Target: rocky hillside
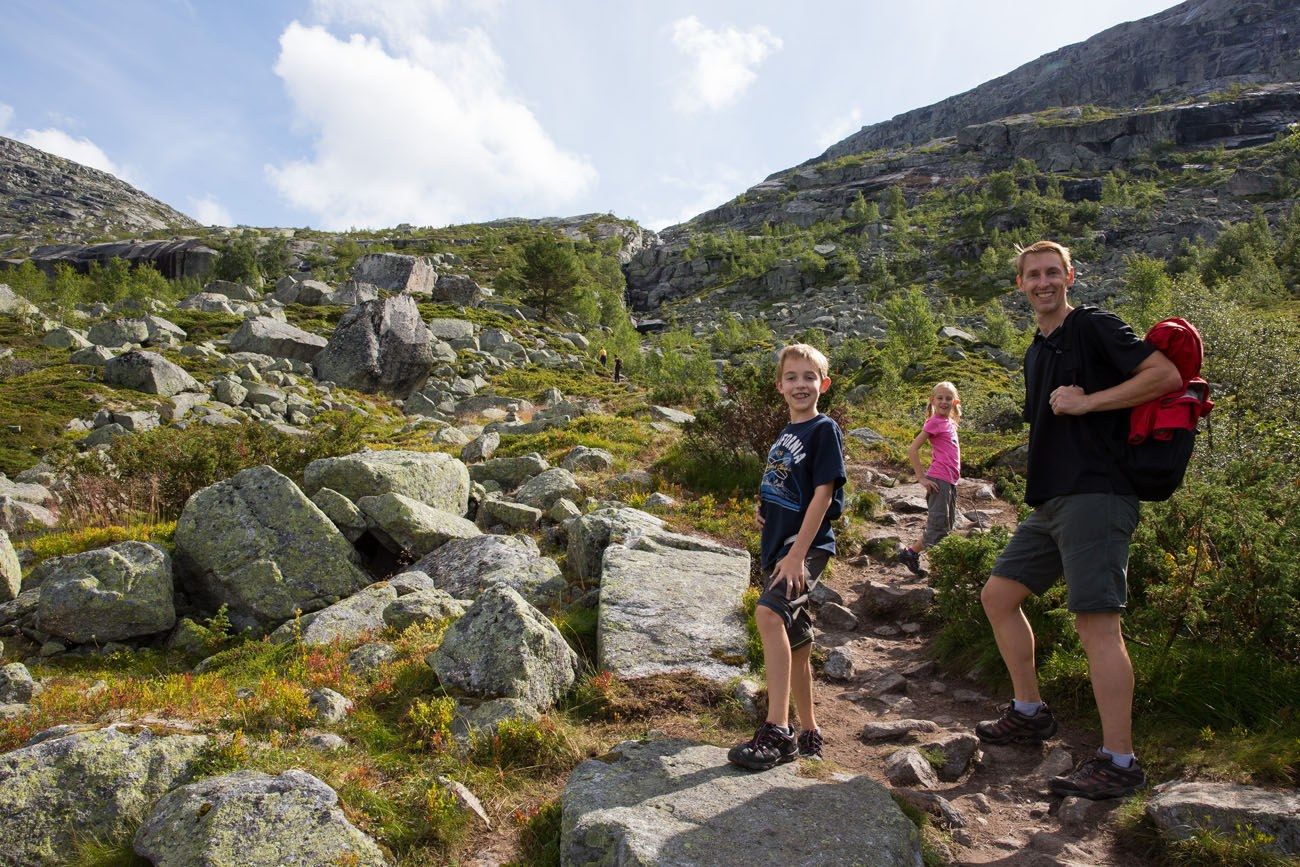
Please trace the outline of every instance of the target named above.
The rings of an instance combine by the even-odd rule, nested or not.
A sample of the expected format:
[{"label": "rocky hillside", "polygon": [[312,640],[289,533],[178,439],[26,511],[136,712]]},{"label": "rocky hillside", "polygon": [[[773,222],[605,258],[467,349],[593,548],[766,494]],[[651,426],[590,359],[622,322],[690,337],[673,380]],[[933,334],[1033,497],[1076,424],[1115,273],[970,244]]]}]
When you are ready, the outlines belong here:
[{"label": "rocky hillside", "polygon": [[1300,8],[1288,0],[1241,2],[1234,0],[1190,0],[1144,19],[1118,25],[1079,43],[1063,47],[964,93],[872,125],[831,146],[816,162],[880,148],[922,144],[932,139],[956,134],[965,126],[1006,116],[1064,105],[1094,105],[1121,108],[1208,94],[1228,87],[1300,79]]},{"label": "rocky hillside", "polygon": [[0,256],[26,255],[27,248],[38,243],[82,241],[105,236],[111,237],[164,230],[197,229],[198,222],[111,175],[0,136],[0,251]]}]

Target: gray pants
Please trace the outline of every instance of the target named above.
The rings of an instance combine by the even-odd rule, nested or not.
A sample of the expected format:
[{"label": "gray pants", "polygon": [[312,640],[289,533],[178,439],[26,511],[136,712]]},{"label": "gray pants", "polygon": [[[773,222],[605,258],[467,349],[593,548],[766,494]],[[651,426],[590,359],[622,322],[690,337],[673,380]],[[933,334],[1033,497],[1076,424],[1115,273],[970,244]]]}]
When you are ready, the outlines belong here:
[{"label": "gray pants", "polygon": [[928,515],[922,542],[923,548],[929,548],[937,544],[951,531],[955,523],[957,498],[957,486],[946,481],[926,476],[938,485],[938,491],[927,493]]}]

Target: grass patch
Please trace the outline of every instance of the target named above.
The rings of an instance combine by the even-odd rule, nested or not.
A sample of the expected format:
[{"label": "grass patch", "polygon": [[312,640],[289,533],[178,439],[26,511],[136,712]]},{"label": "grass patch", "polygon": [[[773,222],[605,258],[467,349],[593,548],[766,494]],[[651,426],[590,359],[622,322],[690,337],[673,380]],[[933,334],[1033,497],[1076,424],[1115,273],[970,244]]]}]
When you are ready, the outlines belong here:
[{"label": "grass patch", "polygon": [[85,527],[49,533],[32,539],[26,545],[33,555],[32,567],[48,558],[75,554],[125,541],[154,542],[170,550],[176,523],[171,521],[156,523],[138,523],[125,526],[113,525],[102,527]]},{"label": "grass patch", "polygon": [[1159,867],[1294,867],[1296,860],[1280,853],[1273,838],[1249,826],[1235,828],[1232,832],[1203,827],[1197,829],[1186,839],[1174,840],[1165,838],[1146,814],[1147,796],[1137,795],[1121,805],[1115,815],[1121,845],[1126,850]]},{"label": "grass patch", "polygon": [[561,860],[560,844],[562,825],[562,811],[559,799],[547,802],[534,810],[520,817],[522,824],[520,832],[520,842],[521,856],[518,861],[509,863],[508,867],[559,867]]},{"label": "grass patch", "polygon": [[566,426],[547,429],[538,433],[504,436],[496,454],[499,457],[524,455],[535,451],[552,462],[557,461],[578,445],[603,449],[625,462],[635,457],[661,436],[645,423],[632,418],[601,414],[584,416],[574,419]]},{"label": "grass patch", "polygon": [[624,385],[615,383],[608,376],[586,371],[578,371],[565,368],[546,368],[533,365],[512,368],[492,375],[488,381],[497,393],[523,397],[535,403],[540,402],[545,392],[552,387],[557,388],[568,398],[594,398],[600,400],[608,411],[643,405],[644,399],[628,391]]}]

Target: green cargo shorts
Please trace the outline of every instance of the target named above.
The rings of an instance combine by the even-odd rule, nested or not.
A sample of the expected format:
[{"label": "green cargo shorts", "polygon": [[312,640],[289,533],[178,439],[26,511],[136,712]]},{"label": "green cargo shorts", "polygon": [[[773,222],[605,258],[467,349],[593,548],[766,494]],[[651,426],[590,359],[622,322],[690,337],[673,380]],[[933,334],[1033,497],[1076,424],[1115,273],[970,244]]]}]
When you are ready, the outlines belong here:
[{"label": "green cargo shorts", "polygon": [[1127,598],[1127,566],[1130,541],[1139,516],[1139,503],[1137,497],[1105,493],[1084,493],[1053,498],[1040,505],[1017,528],[1012,538],[995,563],[991,574],[1022,583],[1037,595],[1043,593],[1063,575],[1068,588],[1068,609],[1073,613],[1116,612],[1125,609]]}]

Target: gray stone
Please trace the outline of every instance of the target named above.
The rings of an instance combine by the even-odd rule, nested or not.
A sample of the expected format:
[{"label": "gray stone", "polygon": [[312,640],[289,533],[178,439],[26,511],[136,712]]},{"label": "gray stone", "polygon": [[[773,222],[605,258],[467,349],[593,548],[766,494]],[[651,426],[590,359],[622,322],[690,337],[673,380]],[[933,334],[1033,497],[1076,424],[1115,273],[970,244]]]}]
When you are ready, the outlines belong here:
[{"label": "gray stone", "polygon": [[322,487],[312,495],[311,500],[331,521],[350,542],[355,543],[364,535],[368,528],[365,517],[357,505],[340,493],[328,487]]},{"label": "gray stone", "polygon": [[606,450],[581,446],[575,446],[560,462],[560,466],[567,470],[574,471],[578,470],[601,471],[611,469],[614,463],[614,457]]},{"label": "gray stone", "polygon": [[470,609],[449,628],[440,646],[427,659],[444,687],[463,695],[489,699],[517,698],[539,710],[549,709],[571,688],[575,680],[578,660],[555,626],[510,587],[495,585],[487,588]]},{"label": "gray stone", "polygon": [[309,494],[327,486],[355,502],[365,496],[376,496],[387,493],[397,493],[454,515],[464,515],[468,507],[470,477],[465,465],[454,457],[442,453],[394,450],[390,451],[366,451],[340,457],[319,459],[311,462],[304,471],[304,488]]},{"label": "gray stone", "polygon": [[318,688],[308,694],[308,704],[317,722],[328,725],[336,724],[344,720],[355,704],[349,699],[336,691],[328,688]]},{"label": "gray stone", "polygon": [[[468,470],[474,482],[494,481],[507,489],[513,489],[550,468],[550,464],[537,453],[531,453],[522,456],[486,459],[483,463],[475,465]],[[499,442],[499,435],[494,432],[483,436],[496,436]]]},{"label": "gray stone", "polygon": [[76,643],[113,641],[154,634],[171,629],[175,622],[171,560],[159,546],[136,541],[126,541],[108,547],[46,560],[37,566],[30,577],[32,585],[41,588],[37,613],[37,626],[41,631]]},{"label": "gray stone", "polygon": [[1248,827],[1273,838],[1272,849],[1287,856],[1300,856],[1300,795],[1293,791],[1273,791],[1239,784],[1204,781],[1172,781],[1155,786],[1144,811],[1164,836],[1172,840],[1182,840],[1194,834],[1197,829],[1210,829],[1229,834]]},{"label": "gray stone", "polygon": [[356,281],[372,284],[390,292],[411,294],[423,298],[431,298],[438,276],[429,258],[391,253],[375,253],[361,256],[353,266],[351,276]]},{"label": "gray stone", "polygon": [[573,521],[568,530],[567,563],[569,569],[580,581],[600,580],[603,552],[610,544],[624,541],[632,536],[662,529],[665,525],[662,520],[646,512],[622,506],[615,506],[597,510]]},{"label": "gray stone", "polygon": [[0,667],[0,704],[26,704],[37,694],[41,691],[40,685],[35,682],[26,666],[21,663],[15,662]]},{"label": "gray stone", "polygon": [[373,678],[383,666],[397,658],[397,651],[392,645],[380,642],[371,642],[358,647],[349,653],[346,663],[350,671],[358,677],[365,679]]},{"label": "gray stone", "polygon": [[491,822],[478,798],[466,787],[462,784],[445,776],[440,775],[435,778],[436,784],[453,798],[460,806],[464,812],[473,816],[486,828],[491,828]]},{"label": "gray stone", "polygon": [[467,464],[473,464],[491,459],[500,443],[500,434],[494,431],[482,434],[474,438],[464,446],[461,452],[461,460]]},{"label": "gray stone", "polygon": [[897,720],[880,720],[867,723],[861,731],[860,736],[864,741],[878,741],[899,739],[918,732],[939,732],[939,726],[931,720],[911,719],[899,719]]},{"label": "gray stone", "polygon": [[547,516],[551,521],[560,524],[573,518],[579,517],[582,513],[575,503],[565,498],[561,498],[555,502],[547,512]]},{"label": "gray stone", "polygon": [[540,524],[543,513],[541,509],[520,503],[494,499],[490,499],[483,502],[480,507],[480,511],[489,523],[499,523],[512,530],[531,530]]},{"label": "gray stone", "polygon": [[117,347],[133,344],[143,344],[149,337],[148,324],[142,319],[116,319],[97,323],[88,330],[87,338],[91,344],[108,347]]},{"label": "gray stone", "polygon": [[457,274],[440,276],[437,280],[432,295],[434,301],[466,307],[478,306],[487,295],[484,289],[480,286],[468,275]]},{"label": "gray stone", "polygon": [[436,318],[427,321],[426,324],[433,337],[445,341],[470,339],[474,336],[474,324],[467,320],[448,318]]},{"label": "gray stone", "polygon": [[434,363],[431,347],[432,337],[420,316],[415,300],[410,295],[399,295],[358,304],[344,313],[328,343],[315,358],[313,364],[317,379],[330,381],[359,391],[405,397],[424,387]]},{"label": "gray stone", "polygon": [[104,381],[109,384],[167,397],[186,391],[199,391],[202,387],[184,369],[155,353],[142,351],[131,351],[106,361],[104,372]]},{"label": "gray stone", "polygon": [[947,782],[955,782],[963,776],[979,750],[980,742],[975,735],[968,733],[961,733],[942,739],[932,746],[942,751],[946,762],[935,770],[940,780]]},{"label": "gray stone", "polygon": [[906,788],[895,788],[892,792],[893,796],[901,799],[919,809],[930,814],[938,819],[938,825],[947,830],[959,829],[965,827],[966,823],[965,817],[961,813],[951,802],[936,793],[918,791]]},{"label": "gray stone", "polygon": [[934,769],[917,748],[909,747],[894,752],[886,760],[884,770],[887,778],[894,786],[907,786],[918,785],[928,788],[939,785],[939,781]]},{"label": "gray stone", "polygon": [[867,612],[880,616],[891,617],[915,614],[925,610],[933,600],[935,592],[931,586],[920,584],[885,583],[869,579],[864,585],[860,599]]},{"label": "gray stone", "polygon": [[664,421],[680,425],[695,421],[695,416],[687,412],[668,407],[658,406],[651,405],[650,410],[651,418],[658,421]]},{"label": "gray stone", "polygon": [[309,645],[323,645],[342,640],[351,640],[367,633],[378,632],[384,628],[383,612],[389,604],[399,597],[399,589],[393,581],[383,581],[371,585],[333,604],[285,621],[271,634],[271,640],[277,642],[297,640]]},{"label": "gray stone", "polygon": [[404,595],[389,603],[385,608],[382,615],[384,623],[388,626],[399,631],[403,631],[413,625],[439,622],[462,616],[467,608],[466,604],[442,590],[434,589]]},{"label": "gray stone", "polygon": [[79,365],[87,365],[97,367],[103,366],[114,357],[114,353],[106,347],[92,346],[74,351],[69,357],[69,363]]},{"label": "gray stone", "polygon": [[6,863],[18,865],[62,865],[78,841],[86,839],[112,840],[129,833],[161,795],[186,778],[207,738],[198,736],[156,736],[147,728],[129,732],[115,725],[89,731],[64,730],[0,756],[0,831]]},{"label": "gray stone", "polygon": [[828,653],[823,669],[825,676],[833,680],[845,681],[853,679],[856,675],[856,667],[855,662],[851,654],[846,652],[843,648],[838,647],[833,649]]},{"label": "gray stone", "polygon": [[534,604],[544,606],[553,601],[563,591],[564,585],[558,565],[550,558],[541,556],[535,540],[521,534],[513,536],[487,535],[451,541],[418,561],[412,568],[428,574],[434,585],[456,598],[475,599],[488,587],[499,584],[511,587]]},{"label": "gray stone", "polygon": [[346,749],[348,745],[346,740],[339,735],[331,732],[323,732],[311,730],[303,730],[302,739],[304,744],[313,748],[330,752]]},{"label": "gray stone", "polygon": [[230,338],[229,344],[231,352],[251,352],[275,357],[311,362],[327,343],[326,339],[283,322],[267,317],[256,317],[244,321]]},{"label": "gray stone", "polygon": [[844,599],[842,595],[824,582],[819,582],[809,594],[810,602],[815,606],[821,606],[829,603],[844,604]]},{"label": "gray stone", "polygon": [[193,599],[211,610],[227,603],[232,623],[238,628],[266,629],[293,617],[296,611],[309,612],[321,609],[370,583],[355,561],[356,553],[326,516],[293,482],[266,465],[245,470],[228,479],[194,493],[185,505],[175,531],[175,563],[178,576]]},{"label": "gray stone", "polygon": [[661,673],[688,671],[707,678],[724,681],[740,675],[746,659],[746,634],[740,599],[748,585],[750,562],[749,553],[703,540],[660,531],[604,550],[597,636],[598,667],[627,679]]},{"label": "gray stone", "polygon": [[256,771],[239,771],[177,788],[160,799],[134,836],[134,851],[158,867],[193,867],[197,865],[221,865],[225,867],[266,867],[270,865],[307,865],[348,864],[357,867],[387,867],[388,862],[375,842],[350,823],[338,805],[338,795],[326,784],[304,771],[292,769],[273,777]]},{"label": "gray stone", "polygon": [[514,499],[524,504],[544,511],[550,508],[557,500],[564,498],[575,500],[582,498],[582,491],[572,473],[566,469],[555,467],[544,471],[525,482],[514,492]]},{"label": "gray stone", "polygon": [[463,746],[471,745],[473,735],[481,733],[494,733],[501,722],[508,720],[535,722],[541,718],[541,713],[530,703],[518,698],[502,698],[479,702],[458,702],[452,724],[453,735]]},{"label": "gray stone", "polygon": [[217,294],[236,301],[257,301],[261,298],[261,294],[250,286],[226,280],[212,280],[203,287],[203,293]]},{"label": "gray stone", "polygon": [[215,386],[215,395],[218,400],[231,406],[240,406],[248,396],[249,392],[242,384],[231,379],[218,379]]},{"label": "gray stone", "polygon": [[[677,867],[752,867],[756,864],[826,865],[870,864],[874,867],[921,867],[919,832],[881,786],[866,776],[835,775],[826,780],[802,775],[796,762],[757,775],[727,764],[725,749],[686,741],[656,740],[620,743],[607,755],[586,761],[572,772],[562,796],[561,860],[563,864],[670,865]],[[760,848],[755,845],[754,828],[788,828],[791,814],[800,816],[798,833],[765,833]]]},{"label": "gray stone", "polygon": [[1065,748],[1057,747],[1052,749],[1039,765],[1031,772],[1031,776],[1039,780],[1049,780],[1054,777],[1068,773],[1074,766],[1074,759]]},{"label": "gray stone", "polygon": [[645,507],[649,509],[672,509],[677,505],[677,501],[669,495],[660,492],[656,492],[648,497],[645,502]]},{"label": "gray stone", "polygon": [[80,332],[66,326],[61,326],[47,333],[41,341],[44,346],[55,349],[74,350],[84,349],[92,345]]},{"label": "gray stone", "polygon": [[856,629],[858,624],[858,618],[846,607],[839,603],[829,602],[821,606],[817,614],[818,622],[823,628],[828,629],[847,631],[852,631]]},{"label": "gray stone", "polygon": [[16,293],[6,284],[0,282],[0,313],[8,314],[17,318],[21,318],[39,313],[39,309],[29,301]]},{"label": "gray stone", "polygon": [[15,550],[6,531],[0,529],[0,603],[14,599],[20,591],[22,582],[22,570]]},{"label": "gray stone", "polygon": [[127,430],[121,424],[111,423],[98,428],[80,442],[81,446],[87,448],[108,444],[119,437],[128,434]]},{"label": "gray stone", "polygon": [[409,497],[390,492],[378,496],[362,497],[357,500],[357,506],[367,519],[371,534],[392,552],[421,557],[452,539],[470,538],[481,534],[477,526],[464,518],[426,505]]}]

